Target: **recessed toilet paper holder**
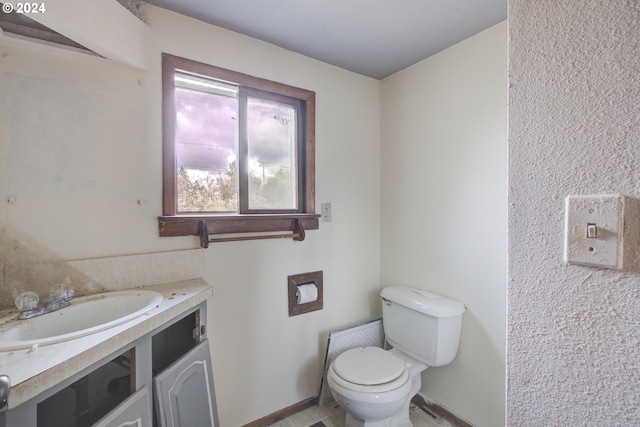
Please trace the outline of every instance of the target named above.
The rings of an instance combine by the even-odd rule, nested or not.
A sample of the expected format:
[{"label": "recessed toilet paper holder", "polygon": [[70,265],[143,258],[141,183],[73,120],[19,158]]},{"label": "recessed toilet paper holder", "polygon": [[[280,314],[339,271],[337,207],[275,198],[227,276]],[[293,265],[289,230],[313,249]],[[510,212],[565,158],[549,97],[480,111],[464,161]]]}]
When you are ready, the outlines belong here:
[{"label": "recessed toilet paper holder", "polygon": [[[288,289],[289,317],[293,316],[323,309],[323,272],[319,271],[306,273],[288,276]],[[310,294],[305,292],[309,290],[313,292]],[[315,289],[309,287],[315,287]]]}]

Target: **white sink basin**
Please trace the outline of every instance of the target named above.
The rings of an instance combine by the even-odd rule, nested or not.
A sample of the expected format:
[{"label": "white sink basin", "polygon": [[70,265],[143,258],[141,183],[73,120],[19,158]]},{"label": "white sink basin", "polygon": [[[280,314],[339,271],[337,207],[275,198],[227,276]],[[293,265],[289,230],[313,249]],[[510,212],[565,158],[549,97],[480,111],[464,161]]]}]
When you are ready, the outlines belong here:
[{"label": "white sink basin", "polygon": [[155,309],[163,299],[162,294],[154,291],[144,290],[129,290],[125,291],[107,292],[73,299],[68,307],[30,319],[22,320],[16,320],[14,316],[0,320],[0,351],[15,350],[56,343],[77,338],[105,330],[132,320]]}]

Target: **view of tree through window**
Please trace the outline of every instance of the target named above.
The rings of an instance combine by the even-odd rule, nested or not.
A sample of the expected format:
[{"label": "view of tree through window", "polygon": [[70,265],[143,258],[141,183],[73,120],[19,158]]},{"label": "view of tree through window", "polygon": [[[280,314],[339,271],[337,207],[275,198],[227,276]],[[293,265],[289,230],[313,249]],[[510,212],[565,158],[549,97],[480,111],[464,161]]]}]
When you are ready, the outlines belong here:
[{"label": "view of tree through window", "polygon": [[[296,186],[292,176],[296,176],[296,128],[295,109],[290,106],[254,98],[249,98],[247,106],[248,130],[249,188],[249,209],[293,209],[297,208],[296,197]],[[258,170],[258,178],[256,181],[256,166]]]},{"label": "view of tree through window", "polygon": [[201,245],[206,248],[207,235],[239,234],[243,236],[226,236],[223,241],[270,238],[249,233],[290,233],[296,241],[304,239],[304,230],[319,229],[319,215],[315,211],[315,129],[316,93],[309,90],[169,54],[162,53],[162,216],[158,217],[160,236],[199,236]]},{"label": "view of tree through window", "polygon": [[254,96],[242,96],[240,88],[234,85],[208,78],[182,73],[175,73],[175,104],[176,108],[175,137],[178,194],[177,199],[178,213],[234,213],[240,210],[241,189],[246,187],[249,210],[294,210],[298,209],[297,131],[297,110],[295,105]]}]

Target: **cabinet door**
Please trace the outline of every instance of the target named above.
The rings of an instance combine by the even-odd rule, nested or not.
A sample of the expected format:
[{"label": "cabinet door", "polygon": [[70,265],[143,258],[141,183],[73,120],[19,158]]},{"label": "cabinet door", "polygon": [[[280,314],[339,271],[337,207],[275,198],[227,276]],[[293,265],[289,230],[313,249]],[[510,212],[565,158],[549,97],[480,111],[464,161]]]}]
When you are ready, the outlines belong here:
[{"label": "cabinet door", "polygon": [[94,425],[93,427],[151,427],[151,412],[150,414],[151,405],[148,387],[144,388],[132,395]]},{"label": "cabinet door", "polygon": [[154,397],[159,427],[183,427],[206,426],[217,427],[218,423],[213,380],[208,340],[204,340],[180,359],[159,374],[154,379]]}]

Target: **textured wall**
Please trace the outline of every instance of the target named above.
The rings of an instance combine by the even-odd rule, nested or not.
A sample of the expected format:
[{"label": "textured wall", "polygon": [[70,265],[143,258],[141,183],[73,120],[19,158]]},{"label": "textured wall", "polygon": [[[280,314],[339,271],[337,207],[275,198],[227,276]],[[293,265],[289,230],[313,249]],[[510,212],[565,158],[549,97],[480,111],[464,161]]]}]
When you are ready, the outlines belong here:
[{"label": "textured wall", "polygon": [[572,194],[623,193],[636,199],[640,197],[640,9],[638,1],[511,0],[509,16],[510,127],[509,134],[509,256],[507,366],[507,426],[637,425],[640,415],[640,278],[636,265],[624,271],[602,270],[578,266],[567,266],[562,262],[564,198]]}]

